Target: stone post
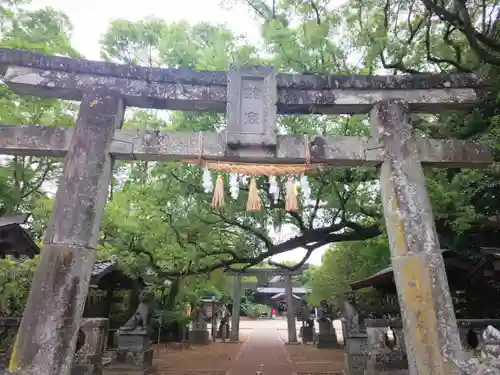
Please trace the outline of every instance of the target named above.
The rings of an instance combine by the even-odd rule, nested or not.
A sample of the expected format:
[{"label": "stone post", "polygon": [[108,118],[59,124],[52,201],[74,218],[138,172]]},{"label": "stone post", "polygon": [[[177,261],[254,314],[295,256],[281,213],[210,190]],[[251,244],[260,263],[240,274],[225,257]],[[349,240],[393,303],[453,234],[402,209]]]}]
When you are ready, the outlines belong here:
[{"label": "stone post", "polygon": [[72,367],[71,375],[102,375],[103,371],[103,356],[106,349],[107,335],[109,323],[108,319],[104,318],[88,318],[82,319],[82,323],[80,326],[80,330],[82,330],[85,335],[85,341],[83,346],[77,354]]},{"label": "stone post", "polygon": [[97,241],[100,221],[108,194],[112,167],[112,161],[108,153],[109,146],[113,138],[115,129],[121,126],[125,108],[124,103],[120,98],[106,92],[96,91],[83,97],[70,146],[64,162],[64,169],[56,196],[51,221],[45,237],[39,264],[35,273],[21,324],[14,347],[9,369],[24,375],[66,375],[70,373],[79,328],[95,257],[93,249]]},{"label": "stone post", "polygon": [[344,336],[345,348],[345,375],[367,375],[367,371],[369,356],[367,332],[362,332],[348,333]]},{"label": "stone post", "polygon": [[237,275],[238,276],[233,276],[233,301],[231,321],[230,341],[239,341],[239,328],[240,316],[241,294],[241,276]]},{"label": "stone post", "polygon": [[287,317],[288,339],[288,343],[298,343],[297,339],[296,322],[293,305],[293,292],[291,275],[289,274],[284,276],[285,285],[285,289],[287,308]]},{"label": "stone post", "polygon": [[412,134],[408,104],[398,100],[389,100],[376,104],[370,114],[373,134],[385,148],[385,159],[380,169],[380,186],[385,219],[390,243],[392,262],[402,315],[410,373],[412,375],[422,374],[445,375],[458,374],[459,370],[450,359],[461,359],[461,347],[457,326],[442,255],[440,249],[430,202],[415,140]]},{"label": "stone post", "polygon": [[116,353],[116,362],[107,368],[106,372],[110,375],[112,374],[121,375],[125,373],[137,375],[150,375],[154,373],[153,356],[153,350],[151,347],[151,342],[147,328],[139,328],[139,327],[130,331],[120,329],[118,337],[118,349]]},{"label": "stone post", "polygon": [[[402,322],[399,320],[373,319],[366,319],[365,323],[368,342],[368,349],[369,357],[367,367],[367,375],[377,375],[381,374],[388,375],[398,375],[402,373],[407,373],[408,369],[408,364],[405,341],[402,329]],[[389,335],[389,329],[390,327],[391,335]]]}]

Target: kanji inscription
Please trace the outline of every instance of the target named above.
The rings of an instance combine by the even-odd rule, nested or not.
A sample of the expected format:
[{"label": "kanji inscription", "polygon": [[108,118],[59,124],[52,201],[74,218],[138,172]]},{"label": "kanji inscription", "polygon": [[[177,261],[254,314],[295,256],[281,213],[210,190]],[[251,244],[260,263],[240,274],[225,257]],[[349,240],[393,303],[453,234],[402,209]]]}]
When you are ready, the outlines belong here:
[{"label": "kanji inscription", "polygon": [[249,111],[251,112],[245,112],[244,115],[244,124],[247,125],[255,125],[259,123],[259,114],[255,112]]},{"label": "kanji inscription", "polygon": [[242,81],[241,118],[240,133],[265,133],[263,117],[263,110],[264,106],[262,93],[263,79],[257,78],[244,78]]},{"label": "kanji inscription", "polygon": [[253,148],[253,152],[258,148],[275,148],[277,143],[277,137],[276,114],[277,92],[276,73],[272,67],[256,65],[252,66],[232,66],[227,73],[227,144],[229,148],[237,149],[240,157],[247,147]]},{"label": "kanji inscription", "polygon": [[244,88],[243,93],[243,98],[246,99],[260,99],[262,98],[261,94],[262,92],[261,88],[256,85],[249,84],[248,86]]}]

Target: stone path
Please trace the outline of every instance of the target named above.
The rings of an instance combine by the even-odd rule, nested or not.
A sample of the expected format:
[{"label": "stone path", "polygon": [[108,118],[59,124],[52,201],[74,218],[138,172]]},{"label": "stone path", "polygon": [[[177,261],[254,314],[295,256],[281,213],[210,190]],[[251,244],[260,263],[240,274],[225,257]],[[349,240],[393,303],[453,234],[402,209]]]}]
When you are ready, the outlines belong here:
[{"label": "stone path", "polygon": [[293,363],[285,350],[284,344],[277,329],[261,327],[253,329],[249,337],[226,375],[256,375],[257,371],[264,375],[312,375],[319,374],[323,375],[330,374],[342,374],[343,368],[343,363],[335,362],[309,362]]}]

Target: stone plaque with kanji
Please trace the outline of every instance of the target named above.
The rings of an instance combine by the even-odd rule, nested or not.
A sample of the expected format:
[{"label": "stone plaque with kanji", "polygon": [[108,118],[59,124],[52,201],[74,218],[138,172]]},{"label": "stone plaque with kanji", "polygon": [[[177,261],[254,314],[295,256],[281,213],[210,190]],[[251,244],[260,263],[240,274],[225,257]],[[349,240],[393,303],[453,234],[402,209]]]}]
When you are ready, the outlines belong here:
[{"label": "stone plaque with kanji", "polygon": [[250,66],[246,67],[232,67],[228,72],[227,99],[227,122],[228,136],[227,140],[230,147],[249,146],[262,146],[275,147],[277,134],[276,119],[276,110],[277,92],[275,71],[272,67],[258,66]]}]

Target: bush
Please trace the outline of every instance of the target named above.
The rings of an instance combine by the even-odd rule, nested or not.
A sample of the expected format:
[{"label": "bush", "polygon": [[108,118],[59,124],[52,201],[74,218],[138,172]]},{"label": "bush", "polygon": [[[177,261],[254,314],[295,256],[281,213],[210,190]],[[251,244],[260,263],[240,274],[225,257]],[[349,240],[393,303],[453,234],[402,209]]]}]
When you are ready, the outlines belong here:
[{"label": "bush", "polygon": [[247,302],[243,305],[243,309],[249,318],[254,319],[258,319],[261,315],[267,313],[268,315],[270,311],[270,307],[266,305],[253,303],[251,302]]},{"label": "bush", "polygon": [[5,259],[0,259],[0,316],[22,316],[29,292],[31,282],[37,263],[37,258],[24,260],[15,260],[9,258]]},{"label": "bush", "polygon": [[153,313],[152,324],[152,335],[151,339],[156,342],[158,339],[158,331],[160,331],[160,342],[180,342],[183,338],[184,331],[187,329],[187,326],[194,318],[186,316],[181,312],[177,311],[164,311],[158,310]]}]

